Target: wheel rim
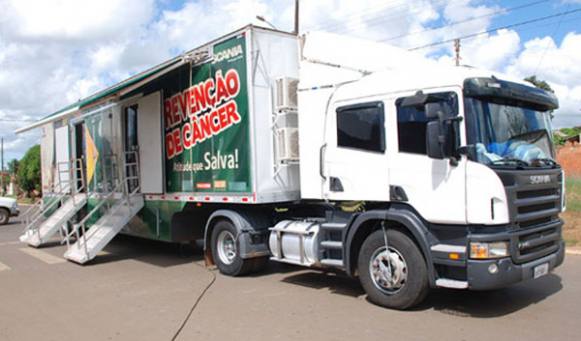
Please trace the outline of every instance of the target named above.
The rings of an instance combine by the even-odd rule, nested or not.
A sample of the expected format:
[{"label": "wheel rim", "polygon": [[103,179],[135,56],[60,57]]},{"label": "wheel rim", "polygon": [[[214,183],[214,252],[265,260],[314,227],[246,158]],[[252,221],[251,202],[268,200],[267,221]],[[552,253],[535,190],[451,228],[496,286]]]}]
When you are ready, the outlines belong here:
[{"label": "wheel rim", "polygon": [[389,257],[385,247],[380,247],[371,256],[369,264],[369,272],[372,280],[376,288],[385,294],[390,295],[396,294],[398,292],[404,287],[407,281],[407,263],[399,251],[389,246]]},{"label": "wheel rim", "polygon": [[237,253],[235,239],[232,233],[226,230],[219,233],[217,240],[217,245],[218,255],[221,262],[228,265],[233,263],[236,256],[236,251]]}]

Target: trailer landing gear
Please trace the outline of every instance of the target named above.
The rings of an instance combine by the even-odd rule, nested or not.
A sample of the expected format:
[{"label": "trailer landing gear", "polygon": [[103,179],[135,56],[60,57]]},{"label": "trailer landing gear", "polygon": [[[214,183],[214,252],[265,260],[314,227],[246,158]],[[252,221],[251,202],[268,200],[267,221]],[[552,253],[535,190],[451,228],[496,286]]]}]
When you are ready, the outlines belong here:
[{"label": "trailer landing gear", "polygon": [[385,235],[383,230],[377,230],[368,236],[361,248],[358,260],[358,267],[360,282],[367,294],[370,301],[378,305],[394,309],[407,309],[421,302],[425,297],[429,289],[428,285],[427,266],[416,244],[404,233],[394,230],[387,230],[388,248],[386,248]]}]

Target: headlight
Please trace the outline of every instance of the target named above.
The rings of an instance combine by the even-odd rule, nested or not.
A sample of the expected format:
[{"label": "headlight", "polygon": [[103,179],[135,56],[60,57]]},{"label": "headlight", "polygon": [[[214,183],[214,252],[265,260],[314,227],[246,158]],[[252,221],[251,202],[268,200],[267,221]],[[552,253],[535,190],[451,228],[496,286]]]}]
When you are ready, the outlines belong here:
[{"label": "headlight", "polygon": [[470,258],[475,259],[492,259],[505,257],[509,256],[508,251],[508,242],[470,242]]}]

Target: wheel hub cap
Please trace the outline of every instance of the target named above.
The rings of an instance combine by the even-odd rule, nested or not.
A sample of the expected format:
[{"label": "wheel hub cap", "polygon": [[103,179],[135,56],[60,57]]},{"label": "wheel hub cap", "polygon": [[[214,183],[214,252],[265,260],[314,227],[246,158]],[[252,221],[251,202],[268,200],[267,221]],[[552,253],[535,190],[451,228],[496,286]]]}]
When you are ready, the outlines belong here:
[{"label": "wheel hub cap", "polygon": [[222,263],[231,264],[236,256],[236,246],[235,239],[232,233],[228,231],[222,231],[218,237],[218,254]]},{"label": "wheel hub cap", "polygon": [[387,294],[393,294],[400,290],[404,286],[407,279],[407,265],[404,259],[398,251],[390,247],[388,255],[384,246],[375,251],[370,260],[370,265],[369,269],[374,285],[381,291]]}]

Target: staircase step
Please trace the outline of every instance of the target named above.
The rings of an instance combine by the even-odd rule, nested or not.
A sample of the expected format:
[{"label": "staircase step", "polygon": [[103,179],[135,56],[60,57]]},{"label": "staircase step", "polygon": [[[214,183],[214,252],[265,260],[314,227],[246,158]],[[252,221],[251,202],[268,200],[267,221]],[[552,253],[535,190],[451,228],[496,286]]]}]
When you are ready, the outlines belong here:
[{"label": "staircase step", "polygon": [[86,204],[87,198],[85,194],[80,193],[75,195],[74,200],[73,197],[69,197],[60,208],[59,208],[36,228],[28,230],[27,232],[20,237],[20,240],[27,243],[31,246],[37,247],[49,241],[59,230],[66,223]]},{"label": "staircase step", "polygon": [[339,241],[322,241],[320,245],[324,248],[327,249],[331,249],[342,250],[343,248],[343,243]]},{"label": "staircase step", "polygon": [[322,259],[320,262],[321,264],[326,266],[333,267],[341,268],[345,265],[343,265],[343,261],[338,259]]},{"label": "staircase step", "polygon": [[69,248],[65,254],[65,258],[80,264],[83,264],[93,259],[122,229],[144,206],[144,201],[142,196],[138,196],[132,199],[130,208],[127,206],[125,201],[119,201],[114,205],[92,226],[87,231],[84,238],[82,237],[73,245]]}]

